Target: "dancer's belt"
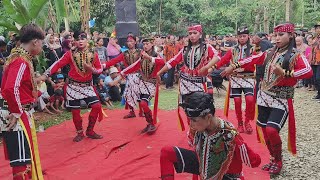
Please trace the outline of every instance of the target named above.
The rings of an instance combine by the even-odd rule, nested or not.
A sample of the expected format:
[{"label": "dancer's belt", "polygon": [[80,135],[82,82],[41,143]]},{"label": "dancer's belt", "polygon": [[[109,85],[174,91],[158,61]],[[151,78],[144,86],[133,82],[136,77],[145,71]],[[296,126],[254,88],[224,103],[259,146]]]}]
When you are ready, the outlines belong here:
[{"label": "dancer's belt", "polygon": [[22,109],[25,111],[31,111],[34,107],[34,103],[30,103],[28,104],[22,105]]},{"label": "dancer's belt", "polygon": [[71,79],[70,78],[68,83],[72,85],[83,87],[90,86],[92,86],[92,81],[81,82]]},{"label": "dancer's belt", "polygon": [[264,91],[268,94],[273,96],[277,98],[286,99],[292,99],[294,96],[294,87],[288,86],[273,86],[273,87],[266,91]]},{"label": "dancer's belt", "polygon": [[206,77],[202,77],[196,76],[198,77],[189,76],[183,73],[180,73],[180,78],[184,79],[185,80],[189,81],[193,83],[203,83],[207,82],[207,78]]},{"label": "dancer's belt", "polygon": [[254,78],[255,76],[255,74],[253,73],[237,73],[232,75],[233,77],[244,78]]},{"label": "dancer's belt", "polygon": [[149,82],[155,84],[156,84],[157,80],[154,78],[140,78],[144,81]]},{"label": "dancer's belt", "polygon": [[[3,110],[8,110],[8,104],[6,100],[4,99],[0,99],[0,109]],[[23,110],[25,111],[29,111],[33,109],[34,107],[34,103],[30,103],[22,105],[21,105]]]},{"label": "dancer's belt", "polygon": [[2,99],[0,99],[0,108],[6,110],[8,109],[8,104],[6,100]]},{"label": "dancer's belt", "polygon": [[228,180],[237,180],[241,178],[242,176],[242,174],[240,173],[236,174],[225,174],[223,178],[223,179]]}]

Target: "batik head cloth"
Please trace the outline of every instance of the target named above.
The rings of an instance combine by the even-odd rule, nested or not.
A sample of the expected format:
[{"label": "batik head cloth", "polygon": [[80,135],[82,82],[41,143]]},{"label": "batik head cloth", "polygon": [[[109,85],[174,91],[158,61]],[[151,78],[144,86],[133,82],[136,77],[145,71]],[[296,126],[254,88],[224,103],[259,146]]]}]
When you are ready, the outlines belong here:
[{"label": "batik head cloth", "polygon": [[249,34],[249,31],[247,27],[246,26],[238,28],[237,33],[237,35],[245,34]]},{"label": "batik head cloth", "polygon": [[314,27],[315,28],[320,27],[320,22],[319,22],[315,24]]},{"label": "batik head cloth", "polygon": [[275,27],[274,26],[274,31],[275,33],[280,32],[284,32],[293,33],[295,31],[294,26],[294,24],[290,23],[283,23],[285,24],[281,24]]},{"label": "batik head cloth", "polygon": [[189,27],[188,26],[188,31],[190,31],[194,30],[200,32],[202,35],[202,26],[200,25],[194,25]]},{"label": "batik head cloth", "polygon": [[214,114],[215,109],[213,100],[212,96],[207,93],[203,92],[193,92],[185,98],[184,102],[178,105],[181,106],[184,110],[185,112],[188,117],[201,117],[206,115],[210,113]]},{"label": "batik head cloth", "polygon": [[136,41],[135,37],[131,35],[130,34],[127,38],[127,41],[131,40]]}]

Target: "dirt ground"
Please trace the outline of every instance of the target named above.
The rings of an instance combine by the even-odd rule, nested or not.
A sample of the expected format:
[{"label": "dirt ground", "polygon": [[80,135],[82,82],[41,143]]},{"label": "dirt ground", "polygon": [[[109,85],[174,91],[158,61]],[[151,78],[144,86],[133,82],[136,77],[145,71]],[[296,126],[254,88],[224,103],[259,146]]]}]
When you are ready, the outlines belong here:
[{"label": "dirt ground", "polygon": [[[320,152],[319,154],[320,146],[320,136],[319,132],[320,128],[320,103],[311,99],[315,95],[315,91],[308,91],[303,88],[298,88],[295,92],[294,105],[296,121],[297,133],[297,149],[298,153],[296,157],[288,153],[287,146],[287,138],[288,130],[287,123],[282,129],[280,133],[282,138],[283,144],[283,159],[284,165],[281,174],[277,176],[272,176],[271,179],[276,180],[318,180],[320,176],[319,164],[320,162]],[[224,104],[225,96],[225,92],[222,92],[220,96],[216,95],[214,96],[215,102],[217,108],[223,108]],[[233,99],[230,102],[230,108],[233,109],[234,108]],[[245,108],[245,104],[243,104],[243,108]]]}]

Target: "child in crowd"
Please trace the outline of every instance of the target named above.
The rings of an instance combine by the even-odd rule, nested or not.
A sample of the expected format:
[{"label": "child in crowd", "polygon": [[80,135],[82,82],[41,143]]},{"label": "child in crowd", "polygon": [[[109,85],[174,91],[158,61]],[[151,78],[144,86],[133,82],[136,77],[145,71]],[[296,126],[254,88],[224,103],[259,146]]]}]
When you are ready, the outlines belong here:
[{"label": "child in crowd", "polygon": [[107,89],[104,85],[104,81],[101,77],[99,80],[99,83],[97,85],[97,91],[99,94],[100,100],[102,104],[107,105],[108,108],[111,109],[113,108],[113,105],[110,99],[111,99],[109,94],[108,93]]},{"label": "child in crowd", "polygon": [[[54,114],[48,108],[50,105],[49,100],[50,96],[47,91],[47,86],[45,82],[43,81],[38,81],[37,84],[37,86],[39,94],[37,101],[37,106],[38,110],[45,112],[49,114]],[[37,72],[36,75],[37,78],[41,76],[40,73]]]},{"label": "child in crowd", "polygon": [[58,113],[62,113],[62,111],[58,108],[61,107],[61,109],[65,109],[64,106],[64,104],[63,89],[65,83],[64,80],[64,76],[62,74],[58,74],[57,77],[57,82],[54,84],[52,84],[54,91],[54,95],[51,96],[49,102],[50,100],[50,106],[54,111]]}]

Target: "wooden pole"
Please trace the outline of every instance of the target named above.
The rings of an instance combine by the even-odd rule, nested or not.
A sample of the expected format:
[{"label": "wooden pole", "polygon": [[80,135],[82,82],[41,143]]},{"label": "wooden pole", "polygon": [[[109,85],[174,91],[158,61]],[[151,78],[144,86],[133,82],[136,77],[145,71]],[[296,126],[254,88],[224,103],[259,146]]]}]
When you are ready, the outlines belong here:
[{"label": "wooden pole", "polygon": [[81,26],[81,30],[87,33],[89,33],[89,26],[90,10],[90,0],[80,0],[80,17],[82,25]]},{"label": "wooden pole", "polygon": [[66,17],[64,17],[65,30],[69,32],[70,28],[69,23],[69,2],[68,4],[67,0],[64,1],[66,12]]},{"label": "wooden pole", "polygon": [[[235,27],[236,25],[235,29],[235,33],[237,33],[238,25],[238,20],[236,16]],[[238,0],[236,0],[236,11],[238,8]]]},{"label": "wooden pole", "polygon": [[289,22],[290,20],[290,0],[286,0],[286,5],[285,18],[286,22]]},{"label": "wooden pole", "polygon": [[159,9],[160,13],[159,14],[159,24],[158,29],[159,27],[158,31],[159,35],[161,34],[161,26],[162,12],[162,0],[160,0],[160,4]]}]

